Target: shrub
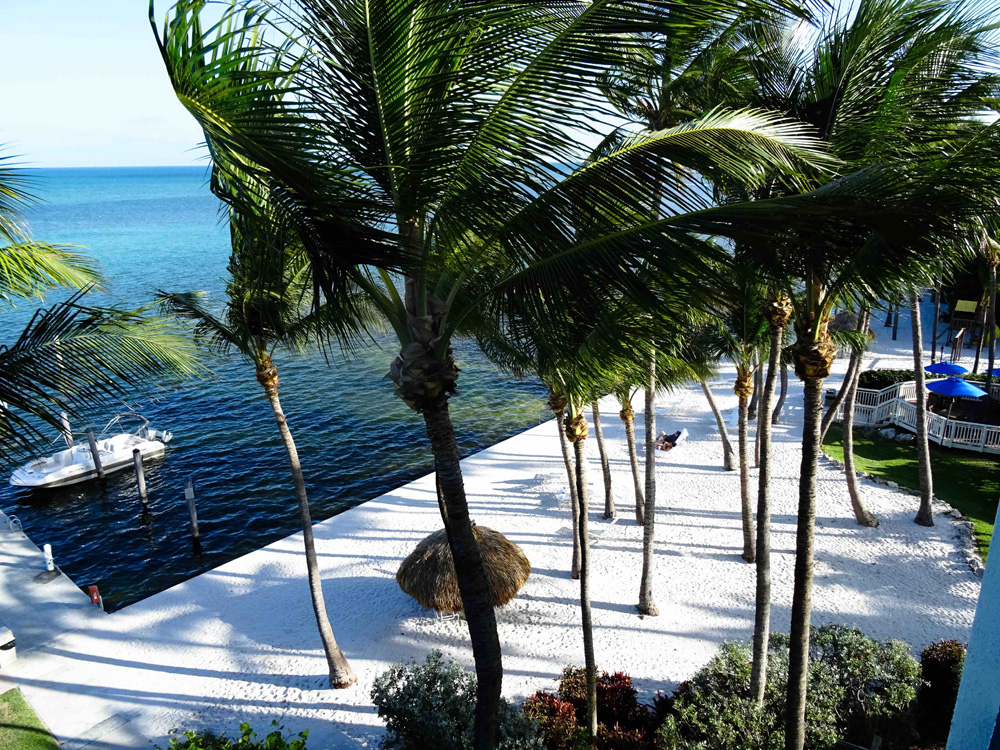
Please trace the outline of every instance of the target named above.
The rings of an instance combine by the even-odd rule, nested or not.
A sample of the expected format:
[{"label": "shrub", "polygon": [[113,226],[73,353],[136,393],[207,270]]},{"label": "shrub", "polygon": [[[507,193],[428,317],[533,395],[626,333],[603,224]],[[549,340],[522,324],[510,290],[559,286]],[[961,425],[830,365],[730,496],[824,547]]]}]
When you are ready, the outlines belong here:
[{"label": "shrub", "polygon": [[922,651],[921,661],[924,683],[919,692],[918,701],[921,733],[926,739],[937,740],[944,740],[948,735],[953,714],[964,664],[966,649],[965,645],[955,640],[947,640],[932,644]]},{"label": "shrub", "polygon": [[827,625],[813,629],[810,640],[811,658],[829,666],[843,691],[843,698],[837,706],[838,728],[842,738],[859,745],[869,746],[876,733],[895,744],[906,745],[912,734],[912,706],[921,682],[921,667],[910,654],[908,646],[899,640],[876,641],[866,636],[859,629],[836,625]]},{"label": "shrub", "polygon": [[865,370],[860,373],[858,382],[859,388],[881,390],[890,386],[896,383],[914,380],[914,371],[911,369],[878,369],[874,370]]},{"label": "shrub", "polygon": [[272,724],[274,730],[267,735],[263,741],[257,740],[257,735],[246,722],[239,726],[240,734],[239,738],[231,739],[223,735],[216,735],[208,732],[198,733],[189,730],[183,733],[184,739],[172,738],[168,750],[306,750],[307,731],[300,732],[294,740],[282,733],[283,728],[275,720]]},{"label": "shrub", "polygon": [[[379,716],[385,721],[390,738],[399,741],[405,750],[471,750],[476,688],[476,677],[454,662],[445,662],[440,651],[431,651],[423,665],[411,664],[397,664],[375,679],[371,694]],[[544,747],[536,724],[502,699],[499,709],[497,748],[501,750],[540,750]]]},{"label": "shrub", "polygon": [[[599,725],[610,727],[618,726],[624,729],[644,729],[649,721],[649,710],[638,703],[637,694],[629,676],[621,672],[610,674],[604,672],[599,675],[597,682],[597,716]],[[576,710],[578,726],[585,727],[587,722],[586,709],[587,697],[585,669],[568,668],[564,670],[558,693],[560,699],[573,705]]]},{"label": "shrub", "polygon": [[580,742],[581,732],[577,720],[576,708],[573,704],[540,690],[525,702],[522,709],[526,717],[538,723],[547,750],[576,750]]}]

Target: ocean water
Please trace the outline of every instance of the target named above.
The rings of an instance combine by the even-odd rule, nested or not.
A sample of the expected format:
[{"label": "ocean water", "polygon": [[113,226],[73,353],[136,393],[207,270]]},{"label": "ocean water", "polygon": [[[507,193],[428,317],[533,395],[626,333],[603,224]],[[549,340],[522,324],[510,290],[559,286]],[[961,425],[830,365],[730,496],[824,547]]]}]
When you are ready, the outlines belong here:
[{"label": "ocean water", "polygon": [[[97,583],[109,610],[120,608],[296,531],[299,527],[287,461],[268,405],[250,364],[235,357],[211,359],[212,377],[181,385],[139,409],[155,426],[175,433],[164,458],[146,463],[149,511],[143,512],[132,471],[110,476],[103,487],[94,482],[60,490],[25,490],[0,484],[0,509],[18,516],[35,544],[52,543],[57,564],[81,587]],[[33,191],[45,203],[27,212],[35,238],[83,246],[100,263],[107,280],[106,289],[92,301],[143,304],[157,288],[169,291],[206,290],[217,300],[224,292],[229,230],[220,222],[217,200],[208,192],[206,168],[35,169]],[[395,352],[387,337],[365,348],[352,359],[315,353],[299,356],[277,355],[282,401],[303,462],[314,519],[322,520],[430,471],[431,459],[421,419],[393,396],[391,383],[383,377]],[[542,385],[505,376],[492,367],[471,342],[459,342],[454,349],[461,372],[458,395],[451,402],[460,451],[466,456],[538,423],[547,416]],[[23,303],[0,314],[0,343],[10,343],[37,306]],[[192,545],[183,490],[186,479],[195,479],[202,549]],[[93,416],[98,431],[113,414]],[[60,291],[47,297],[49,303],[67,296]]]}]

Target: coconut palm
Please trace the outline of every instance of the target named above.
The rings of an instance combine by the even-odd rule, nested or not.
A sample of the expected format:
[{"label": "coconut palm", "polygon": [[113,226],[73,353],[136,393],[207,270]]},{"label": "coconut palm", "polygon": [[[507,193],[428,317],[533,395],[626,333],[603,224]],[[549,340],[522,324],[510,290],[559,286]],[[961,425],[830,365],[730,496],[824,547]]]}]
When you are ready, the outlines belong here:
[{"label": "coconut palm", "polygon": [[750,692],[753,699],[759,704],[763,703],[766,682],[771,602],[770,535],[771,421],[771,401],[783,346],[784,331],[790,320],[792,309],[790,301],[783,293],[770,294],[763,311],[769,329],[768,364],[759,407],[758,433],[760,437],[760,460],[759,465],[756,540],[756,580],[754,628]]},{"label": "coconut palm", "polygon": [[[331,688],[349,688],[358,678],[338,645],[326,609],[303,468],[279,395],[279,373],[273,357],[279,348],[296,351],[329,334],[345,336],[362,330],[364,321],[353,317],[361,307],[344,305],[337,311],[330,305],[314,306],[308,259],[293,233],[277,221],[273,210],[265,203],[255,212],[230,207],[228,212],[232,249],[224,307],[220,314],[212,313],[201,293],[160,293],[163,306],[174,315],[193,322],[196,336],[221,353],[237,352],[253,368],[257,381],[264,390],[288,458],[303,535],[307,573],[313,610],[327,662]],[[219,185],[223,178],[216,174],[214,179]]]},{"label": "coconut palm", "polygon": [[604,518],[608,519],[613,518],[617,515],[614,500],[612,485],[612,479],[609,461],[601,425],[599,405],[595,397],[591,403],[592,412],[595,435],[599,451],[605,490],[605,501]]},{"label": "coconut palm", "polygon": [[705,380],[700,380],[699,383],[706,398],[706,400],[716,421],[717,427],[723,446],[723,455],[724,469],[727,471],[732,471],[736,469],[734,457],[734,452],[731,444],[726,423],[716,402],[710,387]]},{"label": "coconut palm", "polygon": [[645,501],[641,476],[637,453],[634,426],[634,419],[635,413],[631,403],[634,393],[632,389],[627,386],[619,386],[617,393],[618,399],[621,405],[619,416],[624,425],[634,487],[636,524],[640,526],[644,524],[644,513]]},{"label": "coconut palm", "polygon": [[94,262],[76,248],[32,239],[21,212],[35,200],[29,191],[31,182],[15,167],[9,157],[0,157],[0,298],[12,305],[19,299],[41,299],[50,291],[67,288],[76,290],[67,300],[36,311],[15,341],[0,346],[0,459],[13,460],[46,445],[45,425],[65,432],[65,419],[84,419],[100,410],[120,405],[129,398],[155,392],[158,387],[198,373],[200,368],[189,347],[166,320],[149,315],[146,309],[87,306],[84,296],[102,280]]},{"label": "coconut palm", "polygon": [[[573,326],[559,311],[599,306],[604,298],[625,295],[649,315],[664,314],[661,288],[686,288],[719,253],[702,236],[793,225],[801,207],[711,207],[699,180],[649,181],[649,174],[721,176],[755,182],[763,172],[829,161],[805,132],[761,112],[715,112],[655,133],[615,136],[593,155],[581,146],[579,134],[609,131],[605,100],[593,83],[639,47],[633,36],[621,33],[623,20],[636,32],[670,30],[657,5],[637,2],[528,4],[384,3],[374,10],[356,0],[290,1],[233,7],[217,25],[203,28],[199,18],[204,2],[178,2],[157,39],[175,92],[201,125],[216,166],[240,165],[272,197],[280,218],[294,229],[309,260],[314,287],[329,305],[349,283],[358,285],[396,333],[401,349],[389,372],[396,394],[423,416],[435,462],[478,675],[475,747],[493,747],[502,678],[500,645],[483,562],[474,538],[448,404],[459,377],[449,345],[487,316],[502,325],[511,307],[528,304],[532,318],[552,321],[546,333],[555,341]],[[734,17],[733,4],[721,0],[703,5],[698,24]]]},{"label": "coconut palm", "polygon": [[765,302],[767,291],[758,275],[753,272],[747,273],[738,251],[735,262],[726,265],[726,274],[717,290],[717,296],[721,303],[717,316],[719,325],[703,327],[699,337],[716,358],[726,358],[736,366],[734,390],[738,399],[739,424],[738,443],[740,474],[740,500],[744,547],[742,556],[745,561],[752,563],[755,559],[755,538],[752,500],[750,496],[749,453],[748,427],[749,423],[749,401],[754,389],[754,376],[762,352],[766,351],[769,334],[767,321],[764,316]]},{"label": "coconut palm", "polygon": [[909,293],[916,399],[916,445],[918,454],[920,501],[915,523],[924,526],[934,526],[931,503],[933,498],[933,482],[928,435],[927,412],[927,400],[925,384],[925,373],[923,367],[923,347],[919,295],[914,291]]},{"label": "coconut palm", "polygon": [[[842,192],[864,176],[880,172],[889,165],[898,172],[884,185],[902,201],[934,201],[934,208],[900,221],[896,237],[875,221],[868,225],[874,235],[828,224],[811,236],[808,228],[782,240],[780,229],[765,242],[748,243],[760,256],[761,271],[779,290],[804,292],[795,302],[796,341],[792,351],[797,375],[805,382],[805,410],[791,633],[786,740],[788,750],[801,750],[804,740],[804,714],[811,590],[816,461],[821,443],[819,434],[822,385],[836,352],[827,327],[832,306],[845,299],[876,305],[879,291],[889,295],[898,277],[927,276],[939,261],[926,241],[931,226],[946,234],[941,218],[967,198],[985,208],[987,199],[964,192],[982,181],[984,172],[976,174],[968,157],[982,147],[981,158],[992,148],[982,134],[992,126],[975,123],[975,115],[997,88],[991,73],[993,48],[984,5],[951,6],[929,0],[862,0],[855,10],[830,12],[804,45],[800,29],[789,28],[781,38],[761,36],[760,51],[750,62],[756,82],[749,103],[782,112],[812,125],[854,175],[834,182],[825,193]],[[804,189],[777,180],[778,195]],[[931,199],[930,175],[940,180]],[[947,194],[955,203],[939,202]]]},{"label": "coconut palm", "polygon": [[[854,461],[854,448],[853,429],[856,395],[861,372],[860,364],[848,372],[851,379],[845,398],[842,426],[842,441],[846,479],[853,512],[857,521],[860,525],[875,528],[880,523],[864,504],[861,493]],[[858,330],[866,335],[871,312],[867,309],[862,309],[859,318]],[[859,351],[854,355],[859,361],[864,354]]]}]

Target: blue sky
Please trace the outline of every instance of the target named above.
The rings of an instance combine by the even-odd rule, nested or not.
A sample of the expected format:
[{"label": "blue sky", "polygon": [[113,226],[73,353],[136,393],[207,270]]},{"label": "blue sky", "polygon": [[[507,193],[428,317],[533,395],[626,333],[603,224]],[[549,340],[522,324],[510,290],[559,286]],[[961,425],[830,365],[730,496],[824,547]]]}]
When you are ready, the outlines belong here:
[{"label": "blue sky", "polygon": [[[193,165],[203,159],[200,128],[174,97],[147,21],[147,0],[0,0],[0,140],[5,154],[14,154],[27,167]],[[157,7],[165,12],[170,0],[162,0]]]}]

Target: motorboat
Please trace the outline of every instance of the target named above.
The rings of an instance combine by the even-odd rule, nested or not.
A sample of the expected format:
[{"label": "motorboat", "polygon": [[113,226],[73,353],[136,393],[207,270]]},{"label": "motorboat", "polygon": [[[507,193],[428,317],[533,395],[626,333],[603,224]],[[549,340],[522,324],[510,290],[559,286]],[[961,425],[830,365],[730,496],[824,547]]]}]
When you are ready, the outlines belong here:
[{"label": "motorboat", "polygon": [[[133,467],[133,450],[138,449],[143,459],[164,455],[166,443],[172,439],[172,433],[151,428],[148,420],[136,414],[117,414],[94,440],[101,466],[106,475]],[[62,434],[69,447],[52,455],[34,459],[12,473],[10,480],[12,486],[32,488],[51,488],[75,484],[98,478],[98,473],[89,442],[75,445],[68,429]],[[138,428],[130,432],[124,430],[120,422],[127,417],[137,418],[141,423]]]}]

